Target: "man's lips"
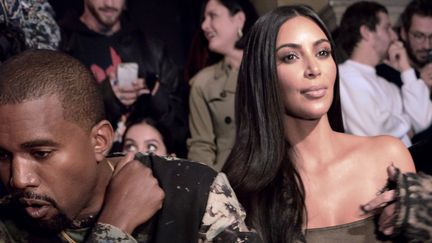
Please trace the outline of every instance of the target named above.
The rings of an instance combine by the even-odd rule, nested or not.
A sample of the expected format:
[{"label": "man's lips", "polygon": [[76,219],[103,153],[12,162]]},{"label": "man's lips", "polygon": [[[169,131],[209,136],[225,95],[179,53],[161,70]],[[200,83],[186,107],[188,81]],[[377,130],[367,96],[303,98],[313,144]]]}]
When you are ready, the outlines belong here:
[{"label": "man's lips", "polygon": [[29,216],[35,219],[39,219],[44,217],[48,214],[48,210],[52,207],[51,203],[48,202],[43,200],[31,199],[22,198],[19,200],[23,205],[25,210]]}]

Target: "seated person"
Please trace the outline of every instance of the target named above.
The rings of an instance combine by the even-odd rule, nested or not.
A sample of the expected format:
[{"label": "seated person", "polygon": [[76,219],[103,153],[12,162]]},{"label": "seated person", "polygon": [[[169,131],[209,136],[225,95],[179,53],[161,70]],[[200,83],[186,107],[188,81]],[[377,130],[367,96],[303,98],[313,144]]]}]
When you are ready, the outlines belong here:
[{"label": "seated person", "polygon": [[224,174],[217,173],[204,165],[183,160],[166,159],[137,153],[134,160],[132,154],[122,158],[106,158],[115,134],[112,127],[105,117],[102,99],[92,75],[78,60],[59,52],[44,50],[29,50],[9,59],[0,66],[0,180],[6,186],[7,194],[0,202],[0,239],[7,242],[186,242],[238,242],[258,240],[256,234],[248,229],[244,223],[245,213],[236,198]]},{"label": "seated person", "polygon": [[167,144],[170,145],[169,139],[169,135],[166,130],[161,123],[157,123],[156,121],[151,118],[144,118],[128,123],[123,139],[122,150],[125,152],[134,152],[153,153],[159,156],[164,156],[168,155],[171,150],[169,150]]}]

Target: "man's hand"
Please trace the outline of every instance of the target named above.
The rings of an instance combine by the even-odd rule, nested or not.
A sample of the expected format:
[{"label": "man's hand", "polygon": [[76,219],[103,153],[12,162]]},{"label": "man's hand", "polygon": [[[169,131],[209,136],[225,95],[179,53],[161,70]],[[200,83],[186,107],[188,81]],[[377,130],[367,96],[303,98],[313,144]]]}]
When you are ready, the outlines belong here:
[{"label": "man's hand", "polygon": [[390,46],[388,52],[388,64],[400,72],[403,72],[411,68],[408,57],[407,52],[401,41],[394,41]]},{"label": "man's hand", "polygon": [[420,69],[420,76],[421,78],[426,84],[429,88],[431,91],[432,89],[432,63],[429,63],[424,66],[424,67]]},{"label": "man's hand", "polygon": [[109,224],[121,229],[125,232],[131,234],[136,227],[144,223],[152,217],[162,206],[164,195],[163,190],[159,187],[157,179],[152,175],[152,171],[141,163],[133,159],[133,155],[131,152],[121,160],[117,165],[105,196],[104,206],[100,215],[98,222]]},{"label": "man's hand", "polygon": [[[372,200],[360,208],[366,213],[382,210],[379,220],[379,230],[386,235],[391,235],[394,231],[394,227],[393,223],[396,216],[395,213],[396,206],[395,201],[397,197],[395,190],[390,190],[382,193]],[[395,181],[398,174],[398,170],[392,165],[387,168],[388,177],[390,181]]]}]

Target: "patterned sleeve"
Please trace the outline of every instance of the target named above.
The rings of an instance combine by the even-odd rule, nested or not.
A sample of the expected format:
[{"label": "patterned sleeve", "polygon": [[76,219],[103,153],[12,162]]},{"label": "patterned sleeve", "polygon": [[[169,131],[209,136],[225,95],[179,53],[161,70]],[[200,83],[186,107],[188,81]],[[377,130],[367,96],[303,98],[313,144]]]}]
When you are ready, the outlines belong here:
[{"label": "patterned sleeve", "polygon": [[47,0],[0,0],[1,5],[0,18],[0,23],[4,23],[8,26],[11,26],[20,29],[24,33],[26,46],[29,48],[44,49],[50,49],[54,50],[58,49],[60,38],[60,30],[54,18],[55,13]]},{"label": "patterned sleeve", "polygon": [[200,231],[200,243],[205,242],[205,243],[216,242],[232,243],[255,242],[261,242],[259,237],[256,232],[248,228],[245,223],[246,214],[243,208],[238,201],[234,192],[229,183],[225,174],[219,173],[211,186],[209,196],[205,213],[202,221],[202,225]]},{"label": "patterned sleeve", "polygon": [[117,228],[114,226],[108,224],[98,223],[93,227],[93,228],[88,239],[85,241],[88,243],[102,242],[107,243],[136,243],[137,241],[130,235]]},{"label": "patterned sleeve", "polygon": [[403,173],[398,172],[396,180],[396,190],[398,197],[396,206],[395,229],[395,234],[402,233],[411,242],[431,242],[432,238],[432,176],[421,173],[416,174],[414,173]]}]

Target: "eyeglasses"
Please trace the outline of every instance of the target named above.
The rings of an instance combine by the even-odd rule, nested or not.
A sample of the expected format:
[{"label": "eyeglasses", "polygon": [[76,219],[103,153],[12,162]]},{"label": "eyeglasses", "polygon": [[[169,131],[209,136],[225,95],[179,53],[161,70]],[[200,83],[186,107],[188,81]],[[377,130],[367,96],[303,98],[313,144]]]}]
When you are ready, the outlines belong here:
[{"label": "eyeglasses", "polygon": [[432,42],[432,34],[427,35],[421,32],[409,32],[410,34],[414,39],[417,43],[424,43],[426,39],[430,42]]}]

